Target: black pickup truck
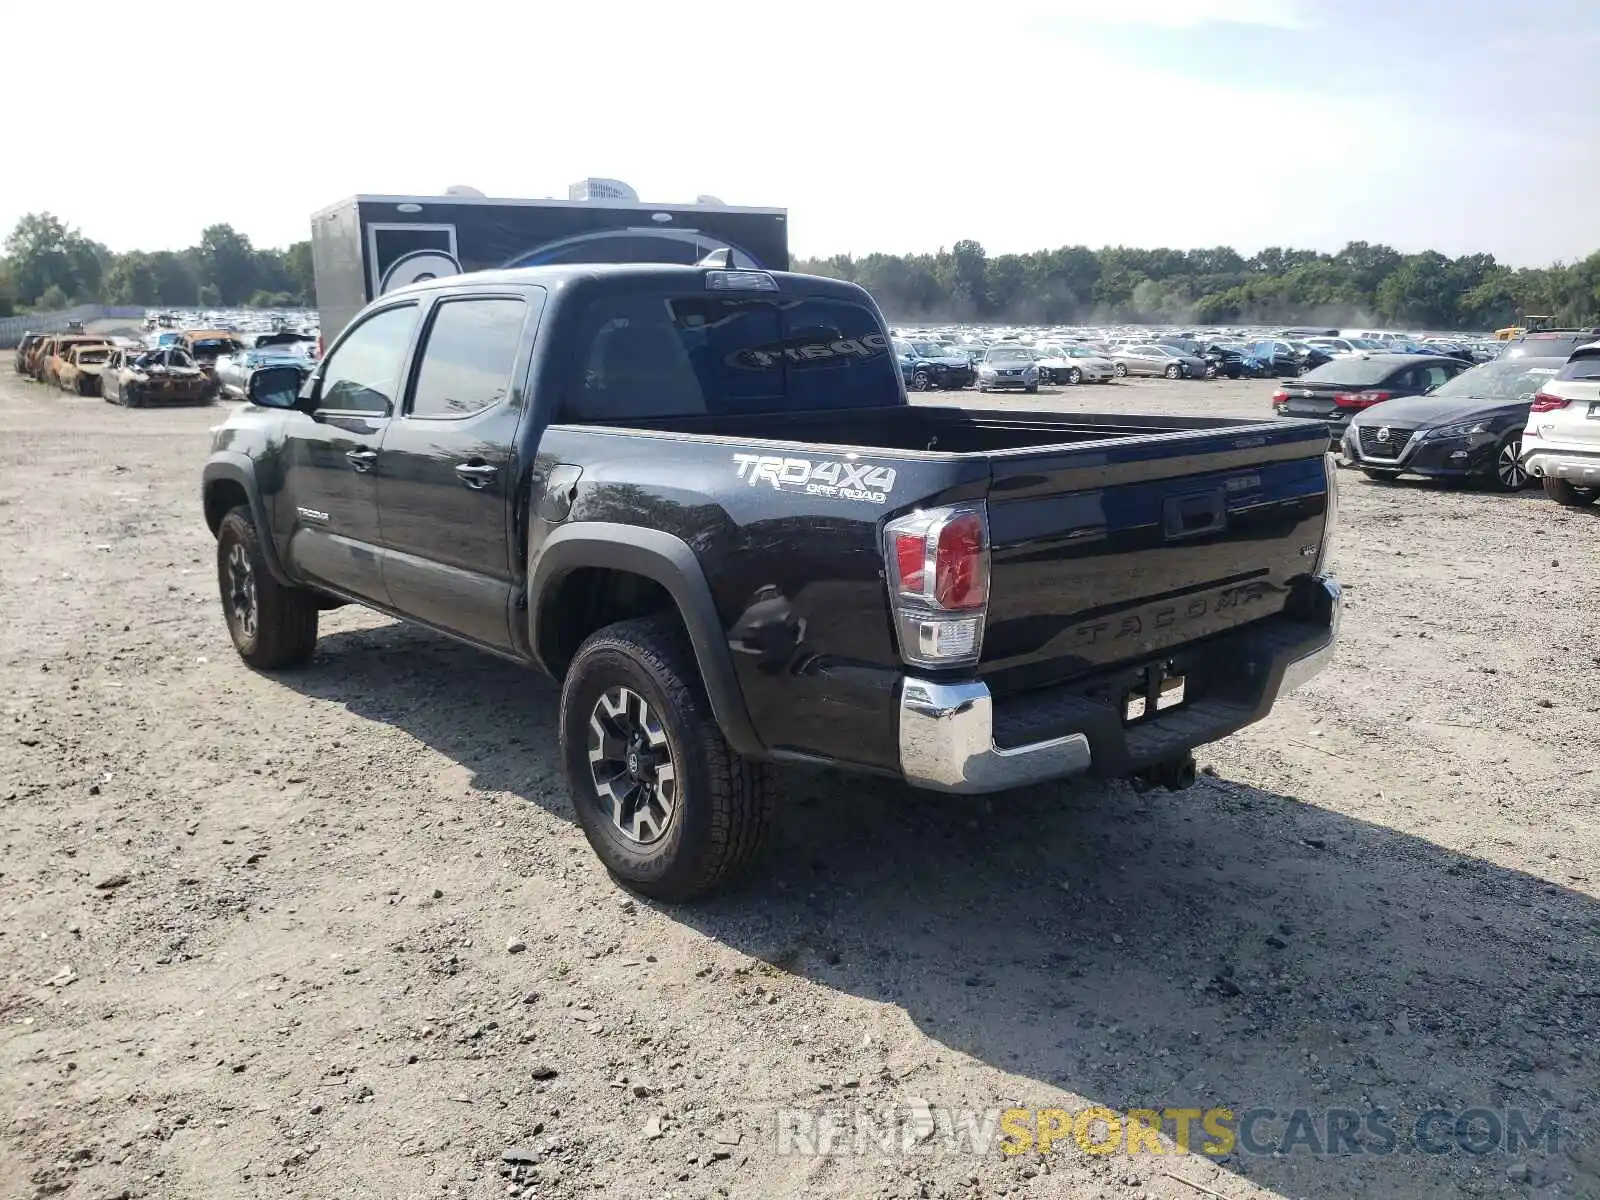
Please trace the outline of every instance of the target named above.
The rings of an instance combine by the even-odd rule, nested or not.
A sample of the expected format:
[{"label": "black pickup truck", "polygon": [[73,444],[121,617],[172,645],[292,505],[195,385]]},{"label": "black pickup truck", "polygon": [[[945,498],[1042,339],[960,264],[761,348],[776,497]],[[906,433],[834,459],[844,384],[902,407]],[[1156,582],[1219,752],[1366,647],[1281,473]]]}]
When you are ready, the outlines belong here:
[{"label": "black pickup truck", "polygon": [[1334,481],[1320,424],[990,411],[909,404],[881,314],[865,291],[840,281],[703,264],[540,267],[452,276],[385,293],[354,318],[308,378],[291,366],[257,370],[245,405],[216,428],[203,475],[204,518],[216,536],[220,597],[234,644],[248,664],[271,671],[311,659],[321,610],[354,601],[546,671],[561,683],[560,751],[581,826],[608,869],[630,887],[664,899],[686,899],[720,884],[754,856],[772,813],[774,763],[821,763],[897,777],[919,788],[983,793],[1084,773],[1183,787],[1193,780],[1191,749],[1261,719],[1280,695],[1320,668],[1332,651],[1340,609],[1339,587],[1321,575],[1334,513]]}]

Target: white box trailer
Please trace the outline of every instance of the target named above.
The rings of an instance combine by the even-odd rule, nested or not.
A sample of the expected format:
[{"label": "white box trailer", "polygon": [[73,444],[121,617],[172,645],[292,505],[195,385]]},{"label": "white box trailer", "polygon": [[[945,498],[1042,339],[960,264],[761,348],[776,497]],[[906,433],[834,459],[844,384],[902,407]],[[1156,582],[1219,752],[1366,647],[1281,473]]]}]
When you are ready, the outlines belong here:
[{"label": "white box trailer", "polygon": [[475,270],[576,262],[653,262],[693,264],[715,249],[731,249],[735,265],[788,270],[787,210],[706,204],[662,205],[606,200],[522,200],[451,194],[442,196],[357,195],[313,214],[311,245],[322,336],[327,345],[363,306],[384,292],[420,280]]}]

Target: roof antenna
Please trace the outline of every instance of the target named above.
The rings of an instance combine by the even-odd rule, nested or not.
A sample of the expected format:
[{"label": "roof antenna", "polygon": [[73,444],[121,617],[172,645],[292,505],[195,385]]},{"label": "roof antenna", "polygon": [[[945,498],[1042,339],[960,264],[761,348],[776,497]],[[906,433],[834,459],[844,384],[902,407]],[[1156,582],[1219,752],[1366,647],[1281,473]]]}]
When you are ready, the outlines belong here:
[{"label": "roof antenna", "polygon": [[712,250],[695,265],[699,267],[718,269],[733,269],[734,265],[733,252],[729,246]]}]

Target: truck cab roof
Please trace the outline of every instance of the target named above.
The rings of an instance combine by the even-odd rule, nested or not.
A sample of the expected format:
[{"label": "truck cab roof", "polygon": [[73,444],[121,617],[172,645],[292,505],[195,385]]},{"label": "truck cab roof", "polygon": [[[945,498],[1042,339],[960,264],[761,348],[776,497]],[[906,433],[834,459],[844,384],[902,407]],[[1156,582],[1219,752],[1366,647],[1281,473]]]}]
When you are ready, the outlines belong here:
[{"label": "truck cab roof", "polygon": [[[860,300],[867,295],[858,285],[845,281],[788,272],[668,264],[596,263],[541,266],[471,272],[421,281],[384,293],[384,298],[421,294],[446,289],[536,285],[556,290],[580,281],[590,284],[601,294],[611,290],[636,292],[642,282],[654,283],[665,289],[678,288],[700,290],[719,295],[764,294],[823,296]],[[707,282],[710,276],[763,277],[772,280],[773,287],[740,285],[737,280],[723,288]]]}]

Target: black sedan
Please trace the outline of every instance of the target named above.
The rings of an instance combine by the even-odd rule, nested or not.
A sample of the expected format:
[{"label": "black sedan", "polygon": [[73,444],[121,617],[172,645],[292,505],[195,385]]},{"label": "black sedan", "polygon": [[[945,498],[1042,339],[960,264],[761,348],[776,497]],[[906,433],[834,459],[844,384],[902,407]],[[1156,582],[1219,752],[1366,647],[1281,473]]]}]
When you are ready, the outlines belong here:
[{"label": "black sedan", "polygon": [[1468,370],[1425,395],[1387,401],[1355,414],[1342,440],[1343,456],[1374,480],[1389,481],[1403,474],[1479,479],[1502,491],[1517,491],[1527,484],[1527,475],[1519,461],[1521,439],[1534,393],[1562,367],[1564,359],[1557,357],[1526,357],[1488,362]]},{"label": "black sedan", "polygon": [[1273,409],[1279,416],[1318,420],[1327,423],[1331,447],[1338,449],[1351,419],[1360,411],[1404,396],[1421,396],[1467,370],[1467,364],[1433,355],[1366,354],[1340,357],[1278,387],[1272,396]]}]

